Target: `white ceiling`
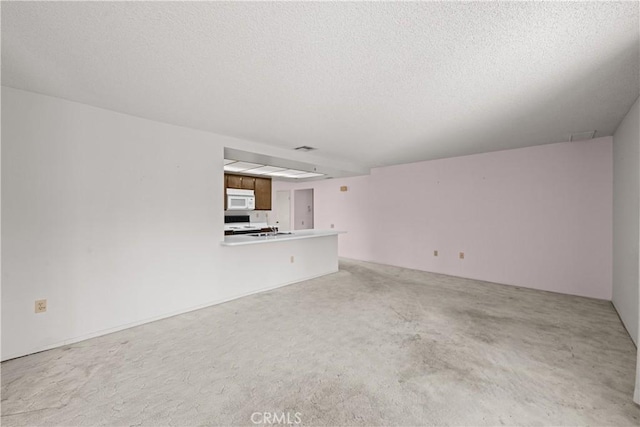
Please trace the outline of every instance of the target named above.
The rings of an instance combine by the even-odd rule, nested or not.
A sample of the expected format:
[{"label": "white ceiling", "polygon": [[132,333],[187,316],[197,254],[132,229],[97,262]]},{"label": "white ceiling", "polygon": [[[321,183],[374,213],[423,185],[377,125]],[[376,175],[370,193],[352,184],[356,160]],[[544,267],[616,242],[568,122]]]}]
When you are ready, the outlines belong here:
[{"label": "white ceiling", "polygon": [[638,2],[504,2],[482,3],[432,2],[282,3],[174,2],[2,2],[2,84],[144,117],[287,148],[307,145],[319,148],[312,155],[361,164],[368,167],[454,156],[570,140],[570,133],[597,130],[597,136],[611,135],[639,93],[639,29]]}]

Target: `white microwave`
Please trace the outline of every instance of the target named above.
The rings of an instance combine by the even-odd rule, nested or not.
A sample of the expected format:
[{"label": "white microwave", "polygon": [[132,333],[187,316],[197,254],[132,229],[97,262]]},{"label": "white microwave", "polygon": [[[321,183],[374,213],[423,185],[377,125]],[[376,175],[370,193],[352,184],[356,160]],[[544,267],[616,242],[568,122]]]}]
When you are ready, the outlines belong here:
[{"label": "white microwave", "polygon": [[254,190],[235,189],[227,188],[227,210],[255,210],[255,197]]}]

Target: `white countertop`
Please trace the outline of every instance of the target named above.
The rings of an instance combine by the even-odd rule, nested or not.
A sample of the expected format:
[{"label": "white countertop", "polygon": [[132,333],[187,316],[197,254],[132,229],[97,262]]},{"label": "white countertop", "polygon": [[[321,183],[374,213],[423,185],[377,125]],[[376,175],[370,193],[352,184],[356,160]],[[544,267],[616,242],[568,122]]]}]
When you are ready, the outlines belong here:
[{"label": "white countertop", "polygon": [[220,243],[225,246],[232,246],[253,244],[262,243],[268,243],[301,239],[336,235],[344,233],[344,231],[330,230],[319,230],[314,229],[310,230],[299,230],[291,231],[291,234],[284,234],[273,236],[253,236],[245,234],[243,235],[235,235],[225,236],[224,240]]}]

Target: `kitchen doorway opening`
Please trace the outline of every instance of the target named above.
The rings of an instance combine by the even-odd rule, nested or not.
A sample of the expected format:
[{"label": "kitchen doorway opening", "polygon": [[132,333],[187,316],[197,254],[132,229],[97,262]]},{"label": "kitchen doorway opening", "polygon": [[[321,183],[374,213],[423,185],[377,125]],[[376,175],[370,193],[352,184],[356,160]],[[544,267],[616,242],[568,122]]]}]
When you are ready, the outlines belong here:
[{"label": "kitchen doorway opening", "polygon": [[294,190],[294,230],[313,229],[314,227],[314,190],[311,189]]}]

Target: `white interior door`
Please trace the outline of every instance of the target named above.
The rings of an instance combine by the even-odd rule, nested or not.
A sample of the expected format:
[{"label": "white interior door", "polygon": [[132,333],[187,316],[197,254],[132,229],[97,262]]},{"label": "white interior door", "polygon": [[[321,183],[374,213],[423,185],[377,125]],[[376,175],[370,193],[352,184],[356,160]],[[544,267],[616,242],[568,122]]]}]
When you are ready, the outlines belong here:
[{"label": "white interior door", "polygon": [[294,230],[307,229],[314,229],[314,216],[313,189],[305,189],[303,190],[295,190],[294,195]]},{"label": "white interior door", "polygon": [[280,190],[276,192],[276,205],[275,216],[279,230],[283,231],[287,231],[291,230],[291,214],[290,191],[288,190]]}]

